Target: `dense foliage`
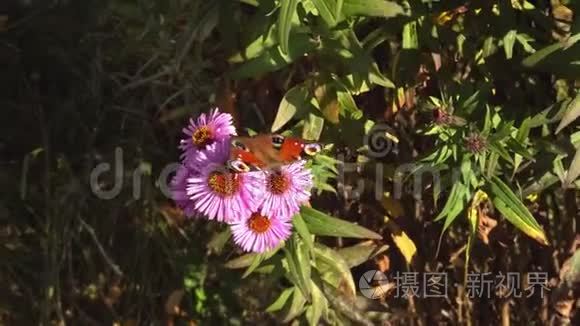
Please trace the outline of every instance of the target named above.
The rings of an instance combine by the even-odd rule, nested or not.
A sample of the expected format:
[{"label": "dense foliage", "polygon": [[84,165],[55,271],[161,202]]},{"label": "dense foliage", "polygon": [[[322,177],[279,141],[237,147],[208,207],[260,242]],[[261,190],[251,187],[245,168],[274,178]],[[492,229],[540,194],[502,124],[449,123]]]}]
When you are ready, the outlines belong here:
[{"label": "dense foliage", "polygon": [[[0,133],[0,192],[0,321],[7,324],[52,323],[88,324],[287,323],[321,324],[432,323],[475,324],[573,323],[580,271],[577,180],[580,175],[580,60],[580,5],[573,1],[492,1],[280,0],[200,1],[196,0],[10,1],[0,11],[0,102],[3,112]],[[278,132],[324,143],[324,150],[309,163],[316,184],[311,200],[293,219],[293,237],[272,251],[245,254],[231,242],[229,230],[221,224],[186,218],[167,193],[168,167],[179,160],[178,141],[188,120],[215,106],[233,116],[239,134]],[[361,294],[359,279],[368,270],[380,270],[392,280],[402,272],[447,273],[447,297],[398,296],[392,281],[372,285],[381,293],[373,300]],[[498,288],[489,299],[467,296],[469,272],[528,275],[545,271],[547,296],[513,296]]]}]

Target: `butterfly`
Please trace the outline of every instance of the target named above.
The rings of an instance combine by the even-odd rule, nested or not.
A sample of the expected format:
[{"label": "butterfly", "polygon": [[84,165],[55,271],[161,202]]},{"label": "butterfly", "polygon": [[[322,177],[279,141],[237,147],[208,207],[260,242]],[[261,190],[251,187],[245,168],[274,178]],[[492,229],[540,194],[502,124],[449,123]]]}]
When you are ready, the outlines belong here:
[{"label": "butterfly", "polygon": [[301,159],[305,157],[311,157],[322,151],[322,145],[318,143],[309,141],[296,137],[286,137],[279,134],[264,134],[251,137],[235,137],[231,139],[230,159],[227,165],[233,170],[239,172],[246,172],[254,170],[261,170],[271,168],[275,168]]}]

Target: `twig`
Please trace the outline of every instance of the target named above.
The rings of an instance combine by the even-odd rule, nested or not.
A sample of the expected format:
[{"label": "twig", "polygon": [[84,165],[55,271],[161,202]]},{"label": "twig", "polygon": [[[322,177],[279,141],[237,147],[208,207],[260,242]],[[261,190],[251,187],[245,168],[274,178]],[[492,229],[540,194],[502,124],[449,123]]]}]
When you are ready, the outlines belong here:
[{"label": "twig", "polygon": [[157,73],[145,78],[137,80],[126,85],[122,87],[120,91],[123,92],[132,89],[136,88],[143,85],[161,78],[172,73],[175,69],[168,67],[165,68],[165,69]]},{"label": "twig", "polygon": [[120,268],[106,252],[103,246],[97,237],[94,229],[88,224],[79,216],[79,220],[82,226],[90,235],[92,239],[100,253],[103,258],[113,271],[118,277],[123,277],[123,273]]},{"label": "twig", "polygon": [[159,53],[155,53],[148,61],[143,64],[135,74],[135,76],[139,76],[160,56]]},{"label": "twig", "polygon": [[161,111],[175,99],[185,93],[185,91],[190,89],[192,87],[186,86],[177,91],[168,97],[167,98],[160,106],[157,112],[157,114]]}]

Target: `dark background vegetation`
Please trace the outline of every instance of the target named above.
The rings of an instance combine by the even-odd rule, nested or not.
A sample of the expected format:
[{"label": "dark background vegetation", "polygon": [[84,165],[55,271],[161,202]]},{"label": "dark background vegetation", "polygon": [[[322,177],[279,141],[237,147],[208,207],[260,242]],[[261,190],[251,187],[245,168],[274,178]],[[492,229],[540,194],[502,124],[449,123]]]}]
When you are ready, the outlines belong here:
[{"label": "dark background vegetation", "polygon": [[[224,227],[185,218],[162,193],[156,180],[165,166],[179,158],[177,143],[188,118],[216,105],[235,116],[238,126],[266,133],[273,122],[281,99],[290,87],[319,72],[333,71],[332,62],[306,56],[293,62],[291,75],[286,68],[232,81],[227,74],[236,66],[227,60],[260,34],[255,17],[265,13],[243,1],[151,0],[67,0],[5,0],[0,3],[0,303],[0,323],[8,325],[49,324],[93,325],[208,324],[274,323],[281,320],[264,310],[288,284],[259,274],[242,279],[242,271],[224,268],[224,263],[240,254],[233,244],[215,236]],[[385,223],[382,205],[370,196],[354,196],[339,182],[337,195],[327,191],[313,199],[313,206],[381,233],[390,249],[352,270],[355,284],[364,270],[380,269],[388,273],[411,271],[446,271],[450,276],[449,299],[400,299],[388,294],[383,299],[342,310],[343,315],[381,311],[381,323],[429,325],[434,324],[547,324],[556,318],[569,319],[578,297],[508,298],[497,295],[490,299],[465,301],[462,285],[468,229],[467,222],[455,223],[445,234],[437,253],[442,224],[433,221],[444,203],[435,206],[432,199],[417,200],[408,192],[397,202],[403,214]],[[400,136],[399,150],[381,159],[388,166],[410,162],[433,148],[434,140],[415,131],[433,119],[416,104],[431,96],[439,97],[441,88],[455,89],[458,73],[474,92],[483,80],[493,84],[494,94],[485,101],[503,107],[507,118],[519,122],[573,96],[578,86],[578,69],[557,66],[527,71],[518,63],[529,54],[518,48],[512,61],[506,59],[502,50],[478,68],[469,59],[446,64],[457,52],[454,42],[439,46],[444,68],[435,72],[429,50],[400,51],[403,21],[397,18],[387,20],[375,19],[353,29],[361,38],[384,25],[384,44],[371,52],[380,69],[406,92],[406,106],[396,90],[379,86],[355,97],[356,104],[369,119],[388,122]],[[471,252],[471,270],[478,272],[548,272],[552,291],[561,284],[564,263],[578,246],[578,198],[576,188],[564,189],[555,181],[537,188],[537,200],[525,202],[546,232],[549,243],[546,247],[521,233],[492,209]],[[554,13],[559,1],[531,1],[538,7],[533,16],[515,12],[513,19],[486,17],[466,23],[467,46],[477,50],[486,36],[496,34],[501,38],[516,23],[534,36],[536,50],[562,40],[568,33],[555,34]],[[546,130],[534,129],[535,163],[514,184],[529,186],[550,168],[556,152],[565,154],[563,164],[567,169],[572,160],[574,124],[556,137],[554,124],[546,124]],[[100,163],[114,163],[116,148],[122,148],[122,187],[119,195],[107,200],[97,197],[89,185],[90,172]],[[348,162],[358,159],[344,129],[325,129],[323,135]],[[403,230],[414,243],[418,254],[409,266],[390,235]],[[493,1],[450,2],[434,9],[434,15],[463,6],[488,8]],[[144,174],[141,192],[134,197],[133,172]],[[356,243],[350,240],[322,239],[325,244],[337,248]],[[113,172],[100,177],[103,188],[114,186]],[[363,177],[364,171],[347,175],[346,185]],[[483,119],[483,111],[468,118]],[[533,24],[534,18],[546,24]],[[554,305],[562,302],[563,311]]]}]

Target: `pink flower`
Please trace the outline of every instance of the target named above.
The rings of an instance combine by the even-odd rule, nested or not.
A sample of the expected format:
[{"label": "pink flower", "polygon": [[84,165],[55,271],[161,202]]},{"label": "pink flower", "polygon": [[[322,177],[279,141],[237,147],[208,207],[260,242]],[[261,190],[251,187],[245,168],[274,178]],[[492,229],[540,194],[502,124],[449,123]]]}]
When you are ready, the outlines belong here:
[{"label": "pink flower", "polygon": [[184,134],[188,137],[182,139],[179,146],[183,153],[181,156],[184,160],[189,160],[196,156],[199,151],[205,150],[218,141],[222,141],[228,139],[232,136],[237,135],[236,130],[233,124],[233,119],[231,115],[227,113],[220,113],[218,109],[216,108],[207,113],[202,113],[196,120],[190,119],[189,126],[183,129]]},{"label": "pink flower", "polygon": [[192,202],[195,210],[205,215],[211,220],[215,219],[221,222],[234,222],[248,215],[258,207],[263,197],[264,189],[264,176],[262,172],[235,173],[226,168],[225,164],[229,157],[229,140],[217,142],[211,149],[199,153],[187,163],[199,170],[199,174],[188,177],[186,191],[187,195]]},{"label": "pink flower", "polygon": [[196,212],[192,202],[189,198],[186,191],[187,185],[187,179],[199,173],[191,167],[185,164],[180,164],[180,165],[175,175],[171,181],[169,187],[171,192],[171,196],[174,201],[179,208],[181,208],[186,216],[190,217],[194,216]]},{"label": "pink flower", "polygon": [[289,219],[299,211],[301,205],[309,201],[311,195],[310,190],[313,185],[312,176],[310,170],[304,167],[306,161],[298,161],[287,165],[283,166],[278,169],[265,171],[265,195],[263,200],[261,212],[263,215],[274,214],[283,218]]},{"label": "pink flower", "polygon": [[280,218],[280,216],[274,215],[265,216],[257,212],[253,212],[237,222],[231,223],[230,226],[233,236],[234,242],[241,247],[244,251],[249,252],[263,253],[274,248],[283,241],[287,240],[291,234],[292,225],[290,219]]}]

